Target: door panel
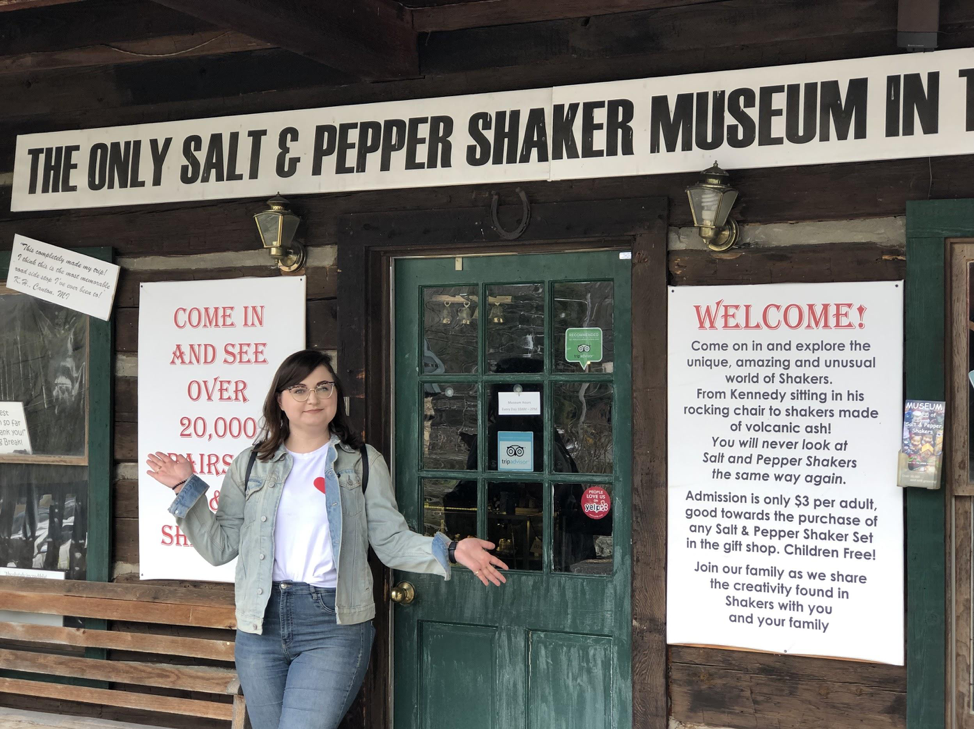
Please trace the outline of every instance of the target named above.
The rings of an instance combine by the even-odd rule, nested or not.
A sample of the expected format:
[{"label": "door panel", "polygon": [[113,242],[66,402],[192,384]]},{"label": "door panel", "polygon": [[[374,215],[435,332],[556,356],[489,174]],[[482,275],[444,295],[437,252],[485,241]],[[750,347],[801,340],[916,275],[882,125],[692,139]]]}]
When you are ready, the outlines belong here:
[{"label": "door panel", "polygon": [[493,729],[496,725],[492,691],[486,691],[483,687],[495,685],[493,672],[496,661],[496,628],[426,622],[421,625],[423,683],[421,692],[422,702],[422,726],[426,729],[460,726],[470,729]]},{"label": "door panel", "polygon": [[395,727],[401,729],[452,725],[532,729],[544,727],[627,727],[631,725],[630,646],[630,475],[631,453],[630,263],[615,252],[465,257],[458,272],[454,259],[398,259],[395,272],[395,470],[399,507],[413,528],[430,535],[442,530],[454,539],[474,534],[497,543],[496,554],[511,567],[506,586],[485,588],[463,567],[455,567],[449,583],[435,576],[396,573],[395,578],[415,584],[415,602],[395,607]]},{"label": "door panel", "polygon": [[610,690],[612,674],[612,642],[610,638],[539,631],[529,633],[529,662],[528,729],[613,729]]}]

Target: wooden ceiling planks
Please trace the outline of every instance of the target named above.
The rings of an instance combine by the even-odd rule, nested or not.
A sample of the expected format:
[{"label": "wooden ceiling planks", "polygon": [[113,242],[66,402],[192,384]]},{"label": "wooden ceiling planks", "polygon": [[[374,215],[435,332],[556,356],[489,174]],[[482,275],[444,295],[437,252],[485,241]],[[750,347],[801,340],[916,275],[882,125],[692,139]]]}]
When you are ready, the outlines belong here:
[{"label": "wooden ceiling planks", "polygon": [[394,0],[356,0],[352,2],[321,2],[317,0],[293,0],[285,4],[269,0],[153,0],[160,4],[226,29],[232,30],[312,59],[330,67],[366,80],[384,80],[417,76],[419,66],[416,36],[406,9]]},{"label": "wooden ceiling planks", "polygon": [[[463,0],[445,3],[429,4],[411,8],[414,29],[418,32],[454,31],[472,28],[580,18],[634,12],[717,2],[722,0],[535,0],[529,3],[522,0]],[[416,0],[404,0],[407,7],[416,4]]]}]

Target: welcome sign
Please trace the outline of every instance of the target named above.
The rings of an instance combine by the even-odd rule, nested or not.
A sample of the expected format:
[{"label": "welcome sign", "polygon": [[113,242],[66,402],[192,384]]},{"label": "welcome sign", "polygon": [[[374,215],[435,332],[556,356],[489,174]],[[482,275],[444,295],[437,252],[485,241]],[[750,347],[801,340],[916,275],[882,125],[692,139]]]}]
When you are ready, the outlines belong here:
[{"label": "welcome sign", "polygon": [[716,159],[726,170],[974,153],[974,48],[947,51],[484,94],[291,111],[18,136],[11,210],[47,210],[312,193],[537,180],[554,180],[688,172],[709,167]]}]

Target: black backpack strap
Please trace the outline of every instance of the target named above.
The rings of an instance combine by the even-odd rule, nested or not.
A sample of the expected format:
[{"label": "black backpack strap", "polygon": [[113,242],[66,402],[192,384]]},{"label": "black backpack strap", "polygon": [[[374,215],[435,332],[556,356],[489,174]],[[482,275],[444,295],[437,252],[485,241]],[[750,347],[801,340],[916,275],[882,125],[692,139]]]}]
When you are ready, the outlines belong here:
[{"label": "black backpack strap", "polygon": [[364,495],[367,488],[369,476],[369,459],[366,445],[363,445],[360,450],[362,461],[362,491]]},{"label": "black backpack strap", "polygon": [[257,451],[254,449],[252,449],[246,470],[245,478],[243,486],[245,492],[253,469],[257,456]]}]

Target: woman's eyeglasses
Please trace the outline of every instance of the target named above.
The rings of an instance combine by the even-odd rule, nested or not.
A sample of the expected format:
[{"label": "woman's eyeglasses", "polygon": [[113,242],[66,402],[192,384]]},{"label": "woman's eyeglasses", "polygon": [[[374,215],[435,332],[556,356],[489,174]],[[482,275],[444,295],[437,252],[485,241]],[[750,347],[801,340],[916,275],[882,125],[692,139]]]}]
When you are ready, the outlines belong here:
[{"label": "woman's eyeglasses", "polygon": [[[309,398],[311,391],[305,384],[298,384],[284,389],[290,392],[291,396],[298,402],[304,402]],[[331,397],[335,390],[335,382],[321,382],[316,385],[314,389],[319,399],[326,399]]]}]

